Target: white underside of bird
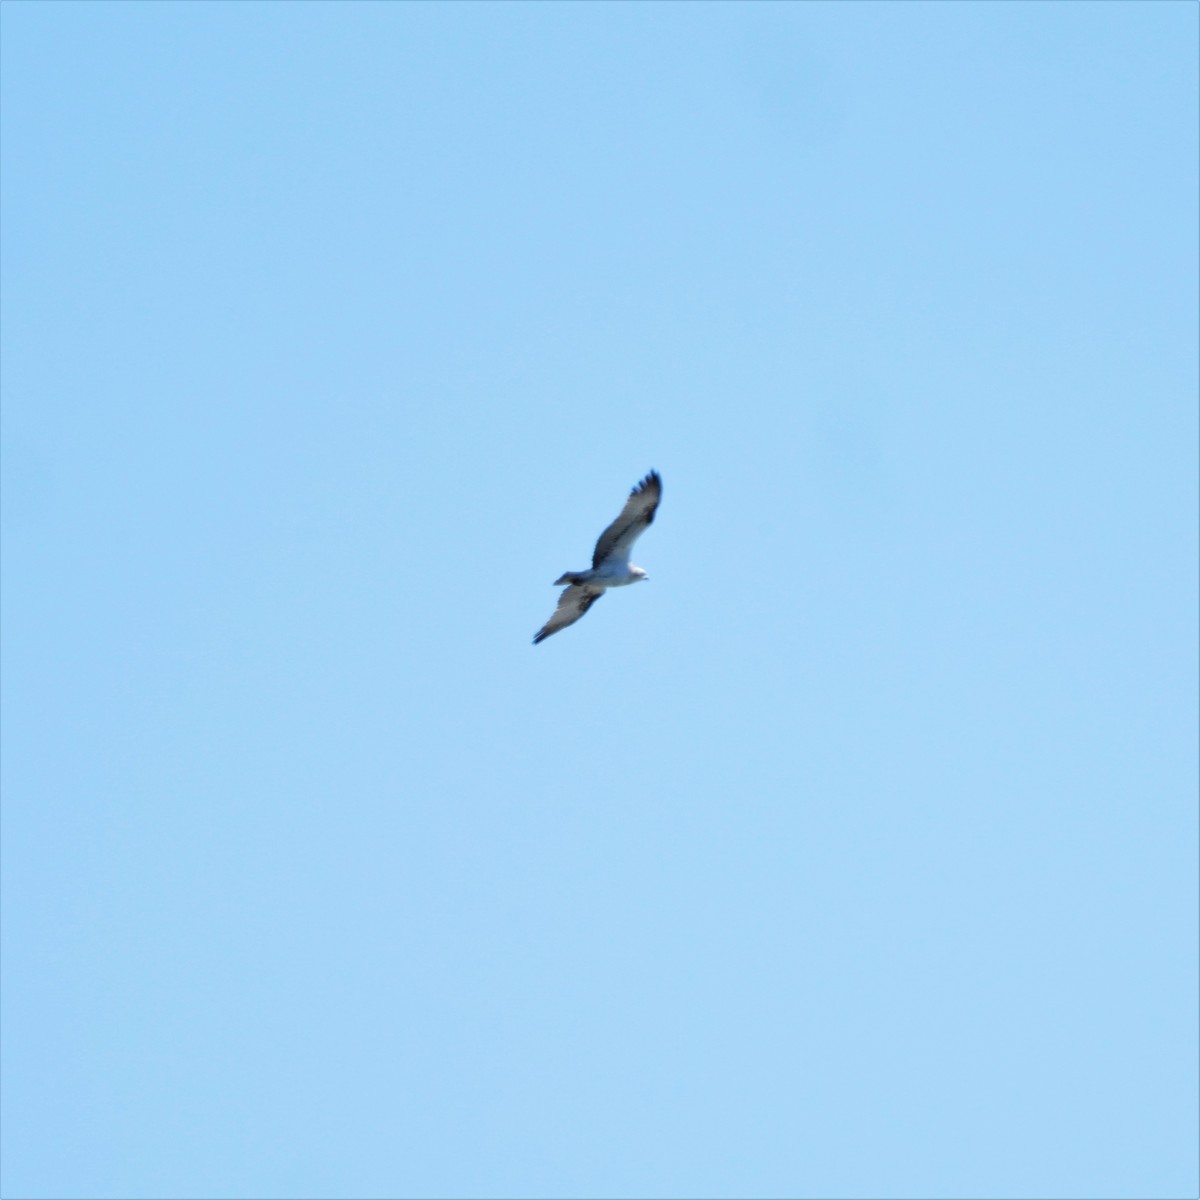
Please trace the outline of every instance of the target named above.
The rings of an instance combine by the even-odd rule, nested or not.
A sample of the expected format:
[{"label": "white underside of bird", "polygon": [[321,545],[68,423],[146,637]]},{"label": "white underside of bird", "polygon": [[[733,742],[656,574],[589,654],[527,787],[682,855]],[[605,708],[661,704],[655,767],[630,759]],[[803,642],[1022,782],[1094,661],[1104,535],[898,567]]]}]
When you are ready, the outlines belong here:
[{"label": "white underside of bird", "polygon": [[564,584],[584,584],[605,589],[613,587],[624,586],[649,578],[645,570],[640,567],[624,562],[609,561],[600,567],[580,572],[567,572],[554,582],[556,586]]}]

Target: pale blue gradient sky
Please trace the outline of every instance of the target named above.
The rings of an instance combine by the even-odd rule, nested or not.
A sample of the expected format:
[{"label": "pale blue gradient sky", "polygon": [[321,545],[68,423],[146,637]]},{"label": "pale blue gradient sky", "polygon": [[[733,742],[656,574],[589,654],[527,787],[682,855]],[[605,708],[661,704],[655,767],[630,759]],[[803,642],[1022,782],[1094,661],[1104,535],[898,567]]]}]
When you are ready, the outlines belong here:
[{"label": "pale blue gradient sky", "polygon": [[[1194,4],[390,5],[3,4],[3,1197],[1181,1197],[1197,1193],[1197,8]],[[535,650],[528,641],[630,486],[653,466],[664,474],[664,505],[636,555],[651,575]]]}]

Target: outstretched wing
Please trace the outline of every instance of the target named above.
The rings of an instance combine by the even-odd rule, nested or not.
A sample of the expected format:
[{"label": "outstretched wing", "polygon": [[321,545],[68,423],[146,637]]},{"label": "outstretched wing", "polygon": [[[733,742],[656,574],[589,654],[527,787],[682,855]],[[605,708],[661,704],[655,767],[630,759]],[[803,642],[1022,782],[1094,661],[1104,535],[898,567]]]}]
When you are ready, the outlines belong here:
[{"label": "outstretched wing", "polygon": [[652,471],[632,491],[620,515],[601,535],[595,547],[593,558],[593,569],[606,560],[611,559],[621,562],[627,562],[634,542],[652,521],[661,498],[662,480],[656,471]]},{"label": "outstretched wing", "polygon": [[532,640],[535,645],[551,635],[571,625],[580,619],[603,593],[603,589],[590,587],[586,585],[571,585],[564,589],[559,598],[556,610]]}]

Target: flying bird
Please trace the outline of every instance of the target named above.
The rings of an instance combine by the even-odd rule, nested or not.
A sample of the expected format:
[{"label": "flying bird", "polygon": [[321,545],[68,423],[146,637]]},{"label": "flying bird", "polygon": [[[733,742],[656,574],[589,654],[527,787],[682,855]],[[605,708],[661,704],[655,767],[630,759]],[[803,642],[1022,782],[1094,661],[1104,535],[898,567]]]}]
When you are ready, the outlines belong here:
[{"label": "flying bird", "polygon": [[554,585],[568,584],[561,594],[555,611],[533,639],[535,645],[579,620],[608,588],[631,584],[649,578],[641,567],[630,564],[629,558],[633,544],[654,519],[661,497],[662,483],[657,471],[651,471],[632,491],[620,514],[602,533],[596,544],[590,570],[564,573]]}]

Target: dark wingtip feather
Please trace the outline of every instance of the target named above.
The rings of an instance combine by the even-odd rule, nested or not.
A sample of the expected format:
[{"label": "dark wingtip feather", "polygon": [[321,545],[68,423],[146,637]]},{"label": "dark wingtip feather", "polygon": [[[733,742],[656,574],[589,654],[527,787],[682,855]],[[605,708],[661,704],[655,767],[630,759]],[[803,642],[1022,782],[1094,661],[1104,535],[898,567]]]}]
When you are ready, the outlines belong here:
[{"label": "dark wingtip feather", "polygon": [[637,495],[646,490],[653,485],[658,487],[661,491],[661,478],[657,471],[652,469],[631,491],[631,496]]},{"label": "dark wingtip feather", "polygon": [[653,487],[656,492],[656,497],[653,505],[646,514],[645,519],[647,525],[652,524],[654,520],[658,504],[661,500],[662,489],[661,478],[656,470],[652,470],[630,495],[638,495]]}]

